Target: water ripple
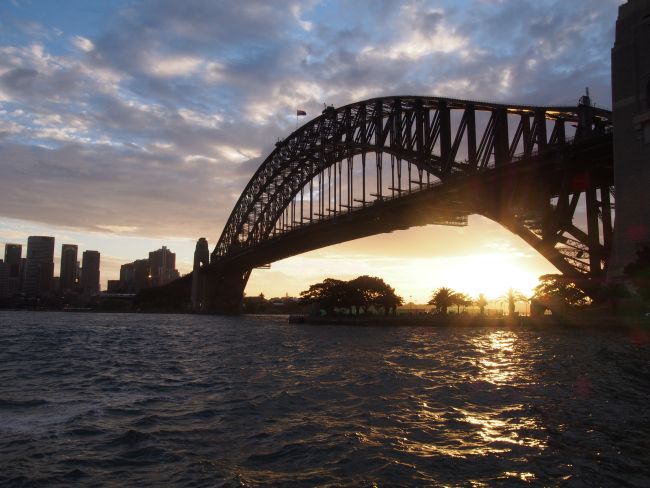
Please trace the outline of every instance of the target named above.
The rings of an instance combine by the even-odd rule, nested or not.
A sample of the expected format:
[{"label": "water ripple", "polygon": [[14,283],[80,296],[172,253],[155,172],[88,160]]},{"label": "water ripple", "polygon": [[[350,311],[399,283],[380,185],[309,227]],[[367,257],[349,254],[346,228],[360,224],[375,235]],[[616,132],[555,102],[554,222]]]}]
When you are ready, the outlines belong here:
[{"label": "water ripple", "polygon": [[0,312],[0,485],[9,487],[92,486],[177,486],[200,487],[263,486],[650,486],[650,344],[648,331],[497,329],[486,328],[364,327],[289,325],[276,320],[172,315],[87,314]]}]

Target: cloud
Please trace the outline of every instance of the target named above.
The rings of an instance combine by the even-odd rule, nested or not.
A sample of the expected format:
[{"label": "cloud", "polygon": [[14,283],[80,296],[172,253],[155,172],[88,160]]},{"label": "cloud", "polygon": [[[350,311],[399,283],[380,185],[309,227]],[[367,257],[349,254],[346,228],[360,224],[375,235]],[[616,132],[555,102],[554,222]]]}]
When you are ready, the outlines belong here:
[{"label": "cloud", "polygon": [[152,75],[164,78],[183,76],[189,76],[197,71],[202,63],[200,58],[189,56],[161,56],[153,54],[148,65],[148,70]]},{"label": "cloud", "polygon": [[15,68],[3,74],[0,79],[0,83],[4,89],[10,92],[27,92],[31,91],[34,82],[38,75],[37,70],[26,68]]},{"label": "cloud", "polygon": [[234,2],[198,0],[183,2],[161,1],[119,4],[98,30],[68,31],[57,37],[52,26],[33,26],[32,35],[16,29],[15,39],[27,40],[0,45],[0,159],[2,167],[0,216],[89,229],[105,229],[142,235],[210,236],[213,243],[239,195],[276,140],[296,129],[295,109],[306,109],[310,118],[319,114],[324,102],[340,105],[375,96],[394,94],[425,94],[542,104],[573,103],[588,84],[595,99],[607,107],[609,96],[609,57],[616,11],[614,2],[556,1],[529,2],[445,1],[434,4],[421,1],[300,2],[291,0]]},{"label": "cloud", "polygon": [[57,149],[33,148],[18,145],[2,144],[0,148],[0,160],[7,162],[3,167],[5,177],[0,181],[0,191],[3,196],[3,211],[7,216],[69,227],[108,230],[151,236],[188,235],[203,234],[208,227],[213,240],[217,222],[225,220],[231,204],[232,194],[245,183],[236,175],[227,176],[227,167],[220,170],[224,178],[216,179],[213,166],[205,164],[177,165],[143,151],[120,150],[103,146],[86,147],[80,144],[69,144]]},{"label": "cloud", "polygon": [[84,52],[91,52],[95,47],[91,40],[81,36],[76,35],[72,39],[73,45],[79,49]]},{"label": "cloud", "polygon": [[362,54],[378,59],[419,61],[423,58],[438,53],[456,53],[463,57],[469,55],[468,50],[470,42],[468,37],[447,24],[445,20],[445,11],[437,9],[430,10],[420,4],[406,3],[401,8],[393,29],[397,34],[380,44],[364,48]]}]

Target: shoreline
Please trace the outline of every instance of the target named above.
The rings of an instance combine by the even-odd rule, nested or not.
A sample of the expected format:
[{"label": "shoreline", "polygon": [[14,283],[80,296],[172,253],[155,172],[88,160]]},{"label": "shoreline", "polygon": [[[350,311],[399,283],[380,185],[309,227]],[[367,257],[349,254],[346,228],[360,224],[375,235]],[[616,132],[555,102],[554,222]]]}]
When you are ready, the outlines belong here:
[{"label": "shoreline", "polygon": [[[422,314],[403,314],[395,316],[373,315],[359,315],[312,316],[307,314],[274,313],[250,314],[242,313],[234,316],[257,319],[269,318],[273,321],[294,325],[333,325],[367,327],[482,327],[505,328],[572,328],[647,329],[650,333],[650,317],[582,314],[572,314],[564,316],[547,315],[534,317],[530,316],[487,316],[463,314],[436,315]],[[82,314],[137,314],[148,315],[152,314],[171,315],[212,315],[187,311],[155,310],[116,310],[85,308],[59,309],[37,308],[5,308],[0,310],[6,312],[48,312]]]},{"label": "shoreline", "polygon": [[432,315],[373,316],[325,316],[317,317],[305,315],[290,315],[288,321],[292,324],[319,325],[368,326],[411,326],[434,327],[483,327],[506,328],[531,327],[604,328],[618,329],[633,328],[646,328],[650,330],[650,318],[645,317],[603,316],[599,317],[571,316],[543,316],[537,317],[523,316],[513,317],[457,316],[453,315],[443,316]]}]

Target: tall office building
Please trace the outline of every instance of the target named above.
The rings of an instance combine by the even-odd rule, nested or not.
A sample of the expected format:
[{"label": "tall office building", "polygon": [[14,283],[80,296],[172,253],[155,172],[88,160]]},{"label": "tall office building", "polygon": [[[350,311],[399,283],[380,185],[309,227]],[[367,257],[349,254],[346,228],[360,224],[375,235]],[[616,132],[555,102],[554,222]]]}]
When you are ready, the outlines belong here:
[{"label": "tall office building", "polygon": [[172,252],[164,246],[160,249],[149,253],[149,266],[152,286],[160,286],[170,282],[178,278],[179,274],[175,267],[175,253]]},{"label": "tall office building", "polygon": [[612,98],[614,133],[613,138],[616,218],[612,262],[609,271],[610,278],[622,275],[625,265],[636,259],[636,252],[641,246],[650,244],[650,199],[647,194],[650,183],[650,47],[650,0],[630,0],[619,7],[615,43],[611,53],[612,65]]},{"label": "tall office building", "polygon": [[28,296],[37,297],[47,293],[51,290],[54,266],[54,249],[55,241],[54,237],[46,236],[28,236],[27,257],[25,267],[23,290]]},{"label": "tall office building", "polygon": [[83,252],[82,259],[81,282],[81,290],[84,295],[94,295],[99,293],[100,289],[100,252],[88,250]]},{"label": "tall office building", "polygon": [[22,244],[9,244],[5,244],[4,262],[8,269],[8,277],[7,292],[8,296],[12,296],[20,292],[22,288],[23,271]]},{"label": "tall office building", "polygon": [[76,290],[77,286],[77,262],[78,246],[71,244],[63,244],[61,250],[60,276],[59,285],[59,289],[62,291],[69,291]]},{"label": "tall office building", "polygon": [[5,298],[9,296],[8,282],[9,272],[9,267],[4,261],[0,259],[0,298]]},{"label": "tall office building", "polygon": [[[8,264],[14,264],[19,265],[22,257],[22,244],[15,244],[7,243],[5,245],[4,262]],[[18,274],[17,270],[15,274]]]}]

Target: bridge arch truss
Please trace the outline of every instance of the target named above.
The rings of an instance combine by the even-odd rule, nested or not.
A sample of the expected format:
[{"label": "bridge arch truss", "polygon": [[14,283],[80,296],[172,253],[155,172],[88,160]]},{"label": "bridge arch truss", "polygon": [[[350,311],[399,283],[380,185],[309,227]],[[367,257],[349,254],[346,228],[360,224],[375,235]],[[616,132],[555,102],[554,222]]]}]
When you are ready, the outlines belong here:
[{"label": "bridge arch truss", "polygon": [[[573,107],[543,107],[498,104],[445,98],[404,96],[372,99],[337,108],[331,107],[278,143],[251,179],[234,208],[211,257],[214,263],[238,262],[245,269],[262,264],[246,258],[254,255],[254,250],[274,242],[290,240],[299,231],[379,207],[387,209],[409,199],[437,202],[426,223],[465,225],[468,214],[479,213],[497,221],[525,239],[565,274],[591,276],[602,275],[611,240],[612,179],[611,162],[611,112],[590,106],[588,99]],[[466,197],[458,199],[452,195],[462,187]],[[585,213],[582,226],[575,216]]]}]

